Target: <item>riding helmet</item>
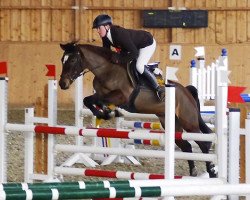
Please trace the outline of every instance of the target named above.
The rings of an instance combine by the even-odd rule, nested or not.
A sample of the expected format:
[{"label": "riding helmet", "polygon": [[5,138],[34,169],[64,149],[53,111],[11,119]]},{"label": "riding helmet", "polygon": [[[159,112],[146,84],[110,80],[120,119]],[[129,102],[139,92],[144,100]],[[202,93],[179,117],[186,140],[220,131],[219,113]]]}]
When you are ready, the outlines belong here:
[{"label": "riding helmet", "polygon": [[91,28],[97,28],[102,25],[110,25],[112,24],[112,20],[110,16],[106,14],[102,14],[100,15],[99,15],[95,18],[93,22],[93,27]]}]

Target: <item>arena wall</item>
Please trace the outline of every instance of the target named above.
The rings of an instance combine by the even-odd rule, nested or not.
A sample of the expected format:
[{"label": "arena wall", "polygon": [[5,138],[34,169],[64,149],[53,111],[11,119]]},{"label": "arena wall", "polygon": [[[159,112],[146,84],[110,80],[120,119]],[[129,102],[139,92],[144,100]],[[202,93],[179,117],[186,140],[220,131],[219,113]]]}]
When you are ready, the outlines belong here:
[{"label": "arena wall", "polygon": [[[166,65],[179,67],[178,77],[181,83],[188,84],[189,78],[188,68],[190,60],[194,58],[194,47],[204,45],[206,48],[206,56],[207,64],[218,57],[222,48],[227,48],[229,57],[229,68],[231,71],[230,79],[233,85],[250,87],[250,72],[248,65],[250,57],[248,53],[249,51],[250,31],[248,24],[250,17],[250,2],[246,1],[228,0],[196,0],[192,1],[178,0],[94,0],[64,0],[60,1],[48,0],[39,0],[35,1],[25,0],[6,0],[0,2],[0,61],[8,61],[9,69],[10,87],[9,104],[15,107],[34,104],[36,98],[43,95],[43,90],[44,86],[47,82],[45,64],[55,64],[57,67],[57,78],[59,78],[61,67],[60,61],[62,54],[59,44],[78,39],[80,43],[89,43],[97,45],[101,45],[99,35],[91,28],[93,19],[100,13],[107,13],[113,17],[114,23],[128,28],[143,29],[142,24],[141,11],[145,9],[166,9],[170,7],[193,9],[204,9],[208,10],[209,15],[207,28],[200,28],[196,29],[186,28],[150,28],[146,29],[154,35],[158,43],[157,50],[152,60],[161,62],[161,67],[164,71]],[[67,107],[72,106],[73,99],[72,95],[74,91],[72,89],[68,91],[59,91],[59,107]],[[169,61],[169,44],[178,44],[182,45],[182,61]],[[92,93],[92,75],[87,73],[85,81],[85,95]],[[249,87],[246,92],[250,92]]]}]

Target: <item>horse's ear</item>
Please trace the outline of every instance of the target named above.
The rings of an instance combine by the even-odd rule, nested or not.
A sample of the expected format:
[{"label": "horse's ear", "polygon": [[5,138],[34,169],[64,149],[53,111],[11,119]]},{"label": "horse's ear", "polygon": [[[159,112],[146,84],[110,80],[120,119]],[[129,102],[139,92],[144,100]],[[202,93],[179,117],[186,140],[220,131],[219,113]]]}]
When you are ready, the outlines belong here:
[{"label": "horse's ear", "polygon": [[64,44],[60,43],[60,45],[61,49],[65,51],[66,49],[67,44]]},{"label": "horse's ear", "polygon": [[77,44],[75,43],[71,43],[73,42],[65,44],[60,44],[60,46],[62,49],[62,50],[70,52],[73,52],[78,50]]}]

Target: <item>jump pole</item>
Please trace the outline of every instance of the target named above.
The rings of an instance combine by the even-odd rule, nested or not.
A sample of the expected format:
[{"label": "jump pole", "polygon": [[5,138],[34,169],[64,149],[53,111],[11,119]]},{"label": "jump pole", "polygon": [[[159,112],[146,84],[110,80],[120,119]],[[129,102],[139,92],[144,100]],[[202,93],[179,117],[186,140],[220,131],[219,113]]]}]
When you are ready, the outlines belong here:
[{"label": "jump pole", "polygon": [[[246,132],[245,139],[245,167],[246,173],[245,171],[246,177],[246,183],[249,184],[250,184],[250,160],[249,156],[250,148],[250,113],[248,113],[247,118],[245,121]],[[250,194],[246,196],[246,200],[250,200]]]},{"label": "jump pole", "polygon": [[217,84],[216,91],[216,100],[215,105],[216,111],[216,123],[215,121],[216,127],[216,132],[218,136],[218,142],[216,145],[216,149],[218,157],[218,177],[221,178],[227,179],[227,161],[228,155],[227,148],[228,144],[227,139],[227,90],[228,86],[227,79],[228,74],[227,76],[228,71],[221,68],[216,69],[216,86]]},{"label": "jump pole", "polygon": [[[239,163],[240,159],[239,155],[240,139],[240,109],[236,108],[229,108],[228,131],[228,167],[227,172],[228,170],[227,179],[229,184],[239,184],[240,171],[240,167]],[[231,200],[239,200],[239,196],[237,195],[232,195],[228,197]]]},{"label": "jump pole", "polygon": [[164,166],[165,171],[164,176],[165,174],[165,179],[174,179],[174,172],[175,164],[174,166],[175,160],[175,86],[170,84],[166,84],[165,87],[165,161]]},{"label": "jump pole", "polygon": [[6,137],[7,133],[5,131],[5,125],[7,122],[7,109],[8,85],[8,77],[0,77],[0,97],[1,95],[0,102],[0,111],[1,109],[0,118],[0,182],[7,182],[7,156],[6,151],[7,145],[6,147],[7,142],[6,141]]},{"label": "jump pole", "polygon": [[5,191],[0,191],[0,200],[14,200],[17,196],[21,200],[29,199],[31,200],[35,197],[34,199],[51,199],[55,200],[59,199],[78,199],[113,198],[140,197],[165,197],[164,200],[172,196],[201,196],[224,195],[235,195],[239,194],[244,197],[246,194],[250,194],[250,184],[239,184],[229,185],[225,184],[211,185],[202,185],[198,185],[168,186],[155,186],[143,187],[139,186],[135,187],[130,187],[126,186],[120,187],[98,188],[92,189],[62,189],[52,188],[32,190],[32,189],[24,191],[23,190]]}]

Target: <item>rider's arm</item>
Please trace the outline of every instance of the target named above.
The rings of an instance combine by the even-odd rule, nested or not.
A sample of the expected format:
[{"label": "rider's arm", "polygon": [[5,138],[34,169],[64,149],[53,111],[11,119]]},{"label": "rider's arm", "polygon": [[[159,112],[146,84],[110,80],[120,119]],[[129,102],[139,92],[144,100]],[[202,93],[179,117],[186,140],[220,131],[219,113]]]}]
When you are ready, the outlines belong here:
[{"label": "rider's arm", "polygon": [[111,45],[107,38],[105,37],[103,38],[102,39],[103,47],[106,48],[111,49]]},{"label": "rider's arm", "polygon": [[121,49],[121,53],[123,57],[123,61],[124,60],[127,62],[138,58],[139,54],[139,51],[132,39],[129,33],[130,32],[123,28],[118,27],[120,28],[115,29],[112,34],[112,37],[114,37],[114,39],[119,45]]}]

